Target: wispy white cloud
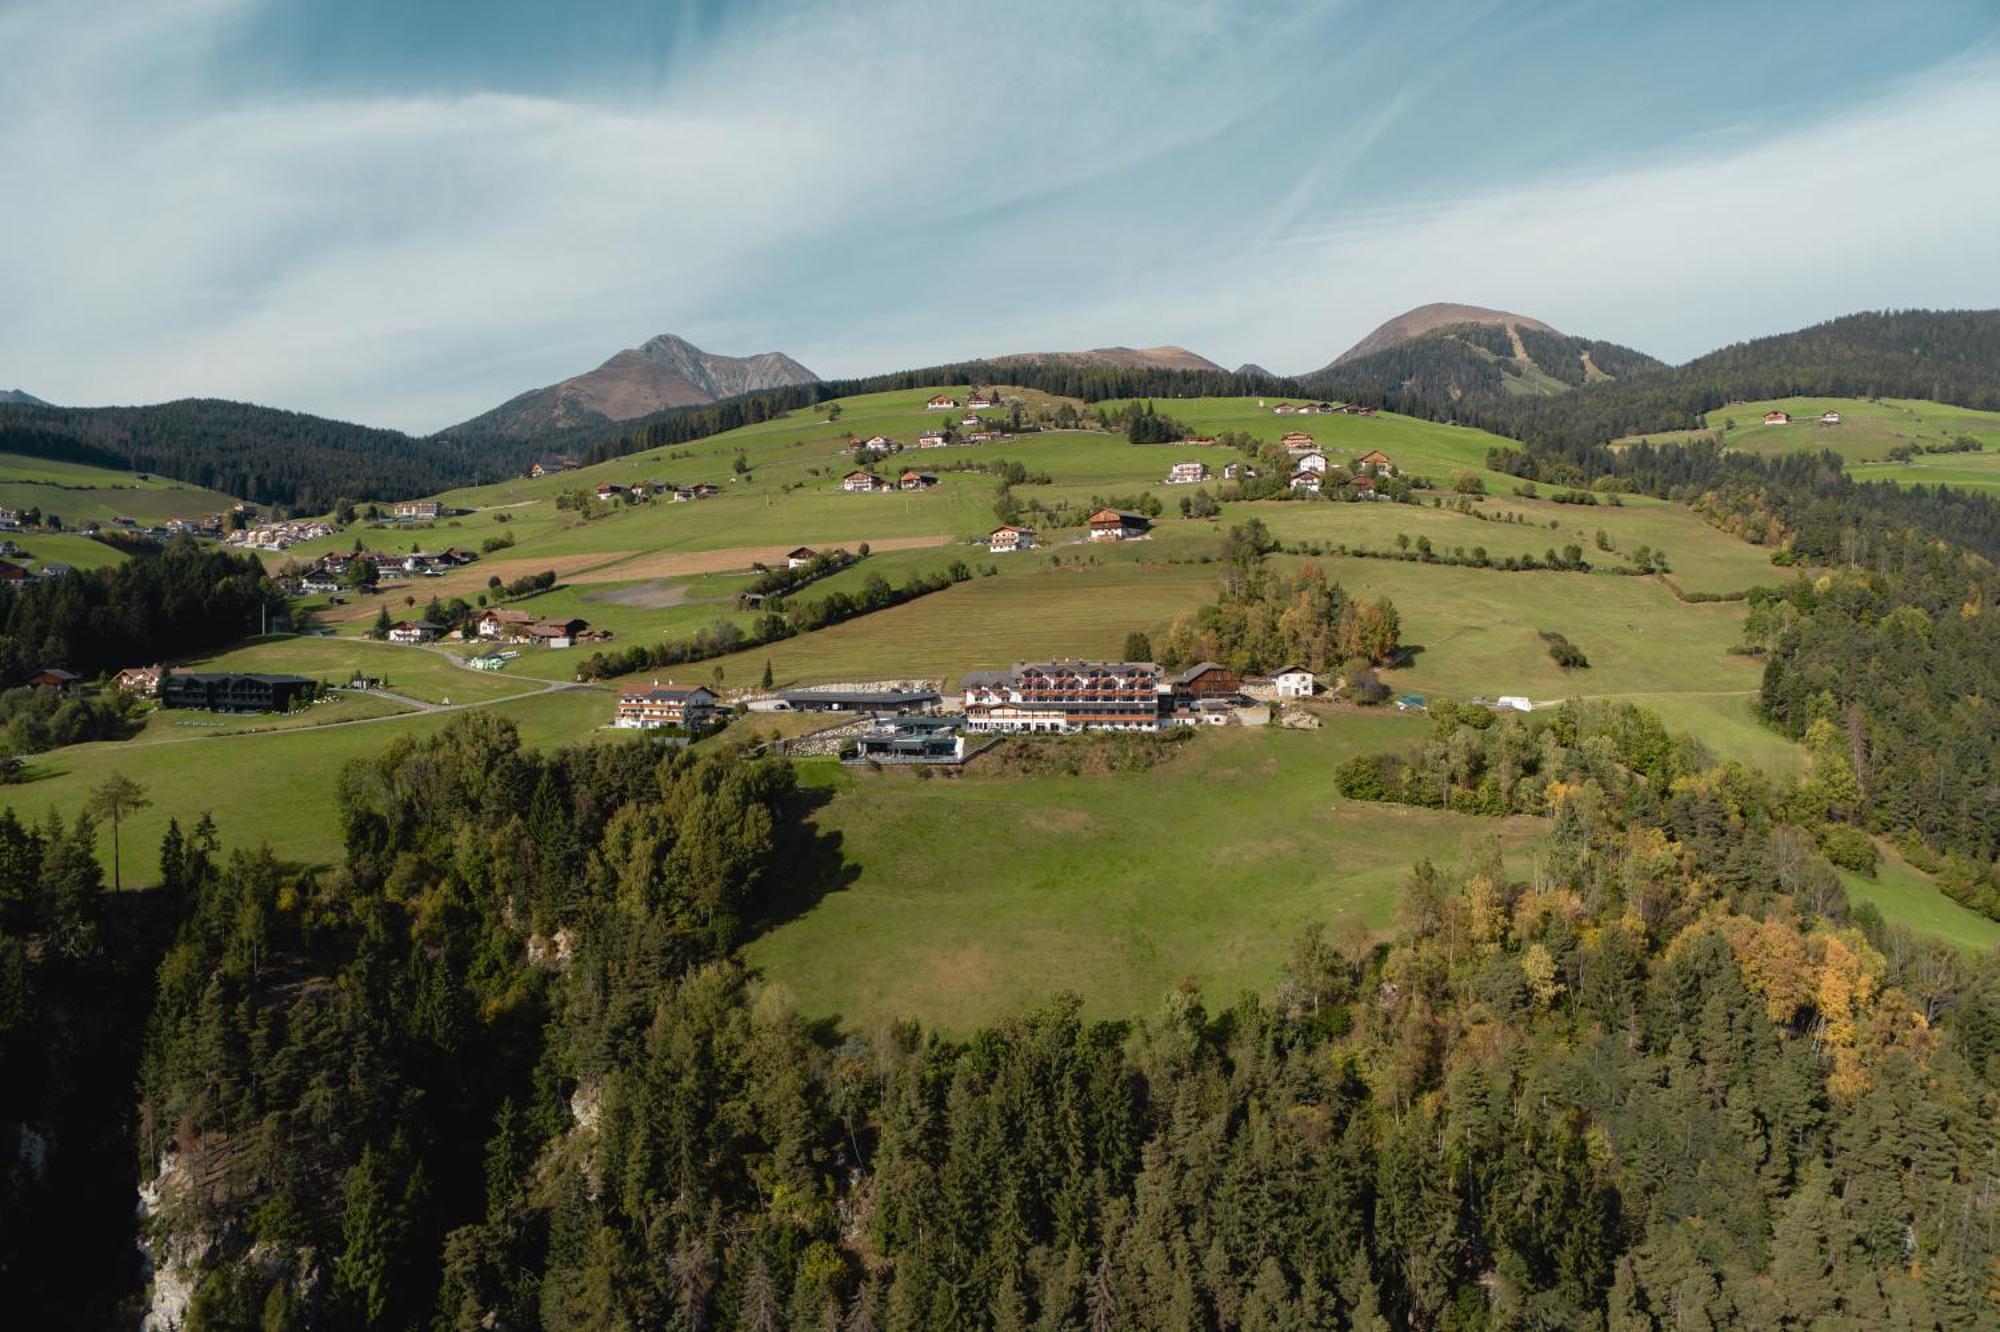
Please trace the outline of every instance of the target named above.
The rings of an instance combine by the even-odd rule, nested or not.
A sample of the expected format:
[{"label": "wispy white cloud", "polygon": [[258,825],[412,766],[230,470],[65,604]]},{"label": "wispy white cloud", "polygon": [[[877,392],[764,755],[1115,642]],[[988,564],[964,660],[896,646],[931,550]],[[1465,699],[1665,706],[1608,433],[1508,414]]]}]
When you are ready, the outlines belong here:
[{"label": "wispy white cloud", "polygon": [[1991,219],[2000,208],[2000,177],[1971,165],[2000,157],[2000,63],[1987,59],[1953,64],[1831,120],[1779,134],[1739,134],[1592,172],[1407,210],[1390,208],[1299,231],[1284,243],[1286,278],[1269,289],[1273,302],[1303,290],[1331,298],[1254,326],[1284,365],[1303,369],[1326,360],[1327,332],[1359,336],[1387,313],[1429,300],[1465,300],[1520,309],[1577,331],[1621,340],[1679,359],[1734,340],[1878,305],[2000,305],[2000,252],[1992,243]]},{"label": "wispy white cloud", "polygon": [[[1332,2],[1274,15],[1203,3],[993,6],[904,0],[805,6],[718,35],[645,96],[337,91],[243,94],[223,74],[254,54],[235,40],[260,0],[35,0],[0,10],[0,157],[23,188],[0,257],[0,379],[61,402],[146,401],[193,394],[236,396],[421,430],[443,425],[659,331],[677,330],[729,352],[781,347],[827,373],[852,373],[979,353],[1117,341],[1182,341],[1212,355],[1305,370],[1399,308],[1437,298],[1514,305],[1560,325],[1672,354],[1870,304],[2000,301],[2000,272],[1985,240],[2000,184],[1977,167],[2000,149],[2000,83],[1991,64],[1961,63],[1833,121],[1779,135],[1760,128],[1513,188],[1465,194],[1398,135],[1441,92],[1332,35],[1351,15]],[[1383,155],[1405,152],[1411,168],[1385,179]],[[1460,19],[1490,20],[1492,4],[1473,2]]]},{"label": "wispy white cloud", "polygon": [[772,259],[847,229],[934,222],[948,242],[951,218],[1070,188],[1205,131],[1228,102],[1219,84],[1107,83],[1095,56],[1115,37],[1139,68],[1194,71],[1244,34],[1207,5],[1168,5],[1140,25],[1114,7],[1027,5],[1001,30],[990,8],[917,4],[812,7],[764,30],[730,35],[699,65],[654,98],[610,104],[512,96],[332,96],[229,104],[175,96],[148,107],[145,87],[185,88],[219,58],[241,5],[205,0],[172,6],[108,6],[72,21],[63,5],[40,5],[11,20],[10,43],[45,74],[18,95],[48,112],[0,131],[0,157],[34,163],[42,192],[11,246],[21,263],[14,299],[0,313],[0,367],[55,400],[153,399],[201,392],[243,396],[421,428],[436,427],[540,378],[568,373],[651,331],[729,322],[732,295]]}]

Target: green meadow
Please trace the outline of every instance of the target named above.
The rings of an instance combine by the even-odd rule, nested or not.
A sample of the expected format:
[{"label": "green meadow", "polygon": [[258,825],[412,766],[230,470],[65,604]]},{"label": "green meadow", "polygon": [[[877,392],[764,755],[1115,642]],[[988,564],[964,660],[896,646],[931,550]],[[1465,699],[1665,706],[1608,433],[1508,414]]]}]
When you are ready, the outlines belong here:
[{"label": "green meadow", "polygon": [[1403,874],[1420,857],[1455,864],[1479,838],[1496,837],[1521,862],[1540,825],[1532,819],[1499,821],[1341,800],[1334,789],[1334,766],[1352,754],[1421,737],[1423,723],[1392,714],[1348,715],[1326,730],[1226,729],[1197,734],[1166,762],[1147,771],[1096,776],[1024,778],[982,775],[977,760],[961,778],[922,781],[907,773],[847,772],[821,761],[809,775],[834,793],[815,819],[859,870],[857,880],[749,945],[748,961],[791,990],[804,1012],[859,1025],[909,1016],[960,1033],[1068,987],[1095,1017],[1149,1014],[1180,977],[1191,976],[1218,1006],[1276,983],[1290,943],[1308,923],[1379,930],[1389,923]]},{"label": "green meadow", "polygon": [[[1743,603],[1681,601],[1680,593],[1732,594],[1794,576],[1682,507],[1632,496],[1616,507],[1559,505],[1483,468],[1495,436],[1406,418],[1279,417],[1253,399],[1159,401],[1198,434],[1238,431],[1268,442],[1301,428],[1338,460],[1375,448],[1440,486],[1417,504],[1229,500],[1215,519],[1182,519],[1177,504],[1196,489],[1163,484],[1170,463],[1199,458],[1218,474],[1235,449],[1135,444],[1086,429],[889,457],[877,472],[931,471],[935,487],[880,496],[842,492],[848,437],[881,434],[907,444],[935,421],[927,389],[868,395],[724,434],[540,479],[518,478],[444,496],[460,513],[430,525],[361,524],[266,560],[274,567],[354,544],[399,551],[511,541],[448,577],[413,579],[312,611],[340,636],[262,638],[184,665],[384,680],[385,693],[344,692],[293,717],[223,718],[155,712],[136,738],[38,755],[4,799],[26,817],[73,809],[115,770],[144,783],[155,801],[126,830],[127,873],[149,877],[164,821],[213,811],[228,845],[269,842],[294,858],[330,864],[340,852],[333,789],[343,763],[446,724],[445,700],[516,718],[529,745],[549,746],[605,739],[613,689],[559,689],[593,649],[523,649],[501,672],[473,672],[460,663],[488,643],[398,647],[359,638],[381,609],[407,619],[433,597],[483,598],[490,582],[554,569],[557,587],[510,604],[544,618],[579,617],[612,634],[611,647],[685,637],[718,621],[752,627],[734,599],[755,571],[794,546],[872,548],[868,559],[801,594],[854,593],[874,575],[896,584],[964,562],[975,576],[940,592],[801,637],[655,675],[744,687],[770,669],[779,684],[929,676],[952,684],[965,670],[1042,657],[1117,657],[1134,629],[1155,635],[1217,595],[1225,530],[1254,515],[1292,552],[1278,563],[1315,562],[1356,596],[1394,600],[1410,653],[1382,677],[1399,694],[1631,699],[1714,752],[1784,776],[1800,770],[1799,748],[1757,720],[1758,663],[1739,654]],[[855,880],[753,944],[749,956],[811,1012],[857,1022],[913,1014],[956,1031],[1066,986],[1104,1016],[1145,1013],[1183,972],[1220,1000],[1272,984],[1296,930],[1310,921],[1385,925],[1401,875],[1420,855],[1450,861],[1487,835],[1523,854],[1538,827],[1339,801],[1330,774],[1345,755],[1421,739],[1421,718],[1333,709],[1321,731],[1204,731],[1154,770],[1096,777],[1014,777],[979,768],[934,781],[805,761],[804,776],[830,794],[815,816],[855,864]],[[1098,545],[1076,531],[1043,530],[1036,550],[993,556],[978,542],[995,523],[996,479],[953,467],[1005,461],[1049,478],[1015,488],[1023,502],[1155,493],[1165,510],[1147,541]],[[1905,468],[1871,461],[1907,438],[1993,431],[2000,417],[1920,404],[1840,403],[1850,426],[1757,433],[1740,407],[1732,447],[1841,447],[1856,470],[1981,469],[1983,454],[1932,455]],[[1849,883],[1890,918],[1972,948],[2000,940],[2000,927],[1952,904],[1922,875],[1891,856],[1878,876]],[[1599,572],[1506,572],[1333,552],[1397,552],[1399,536],[1443,555],[1535,556],[1576,544]],[[84,487],[100,478],[15,459],[0,485],[104,490],[119,513],[191,498],[166,482]],[[557,503],[603,482],[716,483],[722,494],[706,502]],[[35,555],[81,566],[119,555],[79,537],[26,538]],[[751,717],[730,727],[722,742],[814,728],[818,719]],[[1590,658],[1584,671],[1557,668],[1537,634],[1560,630]],[[1612,575],[1644,547],[1668,559],[1666,578]],[[1470,470],[1488,491],[1461,513],[1451,480]]]},{"label": "green meadow", "polygon": [[[352,724],[253,729],[237,735],[228,729],[179,728],[170,714],[157,715],[138,739],[72,746],[30,759],[21,782],[4,789],[4,802],[25,819],[41,819],[52,809],[73,816],[92,789],[116,771],[144,786],[152,805],[128,819],[122,834],[126,876],[143,882],[157,874],[157,849],[170,817],[187,827],[207,812],[212,815],[226,847],[272,846],[289,860],[329,865],[339,857],[340,832],[334,794],[339,771],[350,759],[372,757],[399,736],[428,734],[447,723],[452,711],[369,716]],[[490,705],[499,714],[518,721],[525,744],[551,748],[593,738],[609,714],[610,696],[602,691],[574,689],[510,699]],[[108,866],[112,839],[108,828],[101,829],[100,848]]]},{"label": "green meadow", "polygon": [[11,537],[23,551],[22,555],[6,557],[11,561],[34,569],[51,564],[66,564],[78,569],[91,569],[121,563],[128,557],[124,552],[91,537],[73,533],[48,533],[39,531],[16,534]]},{"label": "green meadow", "polygon": [[220,493],[147,474],[128,473],[81,464],[0,453],[0,508],[35,509],[58,516],[71,528],[93,520],[107,524],[120,515],[149,523],[175,517],[193,518],[224,512],[236,501]]},{"label": "green meadow", "polygon": [[[1767,455],[1803,450],[1829,449],[1839,453],[1855,478],[2000,492],[2000,413],[1917,400],[1787,398],[1732,405],[1709,413],[1708,422],[1729,448]],[[1966,437],[1982,444],[1977,452],[1922,453],[1906,463],[1888,460],[1889,451],[1904,445],[1945,446]],[[1785,410],[1793,418],[1788,426],[1764,426],[1762,417],[1771,410]],[[1836,426],[1820,426],[1817,419],[1827,410],[1838,410],[1843,420]]]}]

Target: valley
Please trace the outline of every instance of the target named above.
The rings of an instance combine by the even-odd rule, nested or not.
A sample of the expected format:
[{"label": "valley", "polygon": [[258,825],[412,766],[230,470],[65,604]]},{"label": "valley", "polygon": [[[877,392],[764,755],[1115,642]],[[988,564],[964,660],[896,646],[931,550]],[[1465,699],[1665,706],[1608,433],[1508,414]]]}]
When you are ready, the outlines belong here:
[{"label": "valley", "polygon": [[[212,726],[156,713],[136,739],[76,746],[34,758],[7,798],[28,819],[71,806],[112,771],[130,771],[159,794],[128,829],[127,871],[147,875],[164,824],[210,813],[229,844],[269,839],[296,856],[331,862],[340,852],[332,801],[340,764],[404,737],[434,734],[461,708],[491,710],[539,746],[605,742],[617,690],[657,676],[754,696],[766,671],[777,687],[923,676],[952,691],[964,672],[1026,659],[1117,657],[1132,632],[1155,640],[1219,593],[1226,534],[1253,519],[1275,540],[1274,570],[1313,564],[1355,597],[1397,605],[1406,652],[1380,676],[1394,696],[1629,700],[1717,755],[1785,779],[1803,771],[1803,751],[1756,718],[1760,663],[1740,653],[1747,591],[1796,576],[1680,505],[1636,495],[1584,506],[1485,467],[1493,435],[1401,416],[1277,415],[1275,398],[1162,400],[1189,434],[1240,443],[1137,445],[1106,429],[1051,430],[932,450],[908,447],[940,418],[924,404],[939,392],[963,400],[975,385],[864,393],[707,438],[547,475],[443,492],[435,522],[358,524],[262,558],[274,573],[356,544],[390,552],[504,544],[459,569],[299,605],[333,637],[276,637],[186,663],[194,669],[292,672],[339,685],[361,674],[378,688],[341,692],[296,718],[230,719]],[[1332,768],[1361,749],[1414,746],[1427,731],[1421,716],[1316,704],[1317,731],[1235,729],[1199,734],[1159,770],[1092,777],[1028,778],[980,771],[935,783],[801,759],[801,772],[828,800],[817,821],[852,850],[855,881],[755,944],[750,959],[812,1012],[856,1022],[900,1015],[967,1030],[1052,987],[1076,989],[1094,1014],[1139,1013],[1184,970],[1228,990],[1268,985],[1298,924],[1341,917],[1383,930],[1402,870],[1418,850],[1449,862],[1489,835],[1525,849],[1537,825],[1343,802],[1332,790]],[[415,619],[433,599],[484,598],[491,582],[553,570],[554,588],[500,604],[610,632],[605,650],[758,624],[737,594],[792,547],[860,549],[869,556],[811,587],[812,599],[969,566],[967,580],[882,611],[683,667],[577,683],[592,648],[525,648],[494,672],[467,669],[488,644],[384,645],[363,636],[382,612]],[[1434,486],[1402,504],[1243,498],[1219,473],[1300,429],[1337,461],[1377,449]],[[2000,927],[1945,898],[1924,874],[1892,858],[1876,878],[1849,881],[1888,918],[1974,949],[2000,940]],[[1981,413],[1841,401],[1862,468],[1903,440],[1985,428]],[[919,468],[936,484],[881,495],[844,492],[852,441],[877,435],[906,446],[874,466],[886,475]],[[1103,502],[1158,504],[1147,539],[1102,544],[1059,522]],[[984,548],[1006,464],[1025,477],[1009,491],[1040,539],[1033,550],[994,555]],[[1783,435],[1744,425],[1728,432],[1731,447],[1807,446],[1839,431],[1799,424]],[[1568,548],[1582,550],[1592,570],[1483,568]],[[813,729],[751,714],[711,744]],[[1584,649],[1588,670],[1557,667],[1539,635],[1553,628]],[[1055,410],[1060,398],[1002,387],[1031,415]],[[1165,482],[1174,463],[1202,463],[1211,479],[1193,486]],[[953,826],[948,889],[929,830]],[[1213,515],[1181,517],[1183,495],[1215,498]],[[671,489],[715,484],[715,498],[674,503]],[[1103,865],[1055,886],[1056,866]],[[1641,550],[1665,572],[1629,573]],[[1170,864],[1211,867],[1181,879]],[[666,487],[641,503],[627,490]]]}]

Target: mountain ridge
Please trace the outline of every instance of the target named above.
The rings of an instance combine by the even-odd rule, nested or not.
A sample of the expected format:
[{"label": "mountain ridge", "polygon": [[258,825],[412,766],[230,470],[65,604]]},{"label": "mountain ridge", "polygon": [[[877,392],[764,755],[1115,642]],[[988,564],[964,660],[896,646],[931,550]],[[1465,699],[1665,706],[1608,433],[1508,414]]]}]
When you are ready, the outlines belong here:
[{"label": "mountain ridge", "polygon": [[820,377],[786,354],[773,351],[738,357],[707,352],[677,334],[665,333],[618,352],[592,370],[537,389],[529,390],[439,433],[450,435],[484,435],[521,441],[574,428],[613,425],[674,408],[703,406],[748,393],[816,382]]}]

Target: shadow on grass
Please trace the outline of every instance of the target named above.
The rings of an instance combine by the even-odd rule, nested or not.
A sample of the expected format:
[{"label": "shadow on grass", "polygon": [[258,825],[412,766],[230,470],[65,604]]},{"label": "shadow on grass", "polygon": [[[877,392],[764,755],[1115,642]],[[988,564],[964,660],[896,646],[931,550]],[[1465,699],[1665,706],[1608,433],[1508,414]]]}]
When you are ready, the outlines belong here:
[{"label": "shadow on grass", "polygon": [[843,834],[821,830],[812,816],[835,797],[832,789],[808,788],[797,791],[790,817],[783,822],[777,846],[777,882],[759,898],[758,909],[749,921],[753,934],[761,934],[808,913],[828,894],[853,886],[859,876],[859,867],[845,859]]}]

